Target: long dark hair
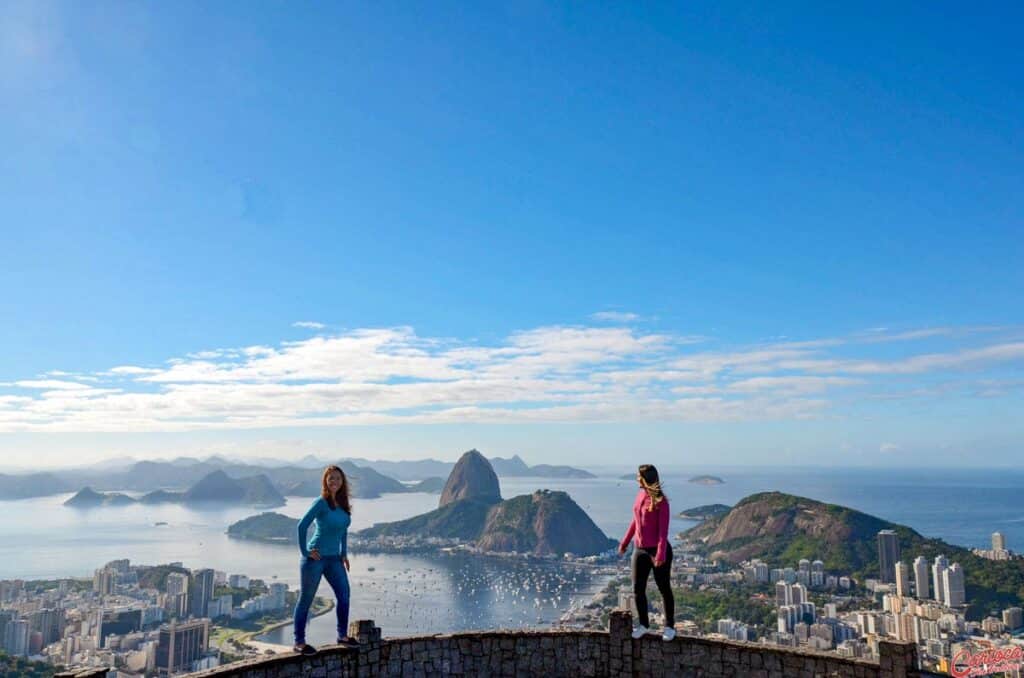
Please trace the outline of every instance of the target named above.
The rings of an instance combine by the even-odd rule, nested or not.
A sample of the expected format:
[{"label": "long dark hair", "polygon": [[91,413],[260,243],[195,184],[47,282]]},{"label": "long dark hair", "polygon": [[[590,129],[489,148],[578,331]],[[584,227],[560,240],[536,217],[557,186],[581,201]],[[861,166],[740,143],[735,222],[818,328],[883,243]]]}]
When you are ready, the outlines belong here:
[{"label": "long dark hair", "polygon": [[645,464],[638,467],[638,474],[644,490],[650,499],[650,504],[647,511],[652,511],[656,505],[666,498],[661,488],[659,475],[657,469],[654,465]]},{"label": "long dark hair", "polygon": [[[345,472],[338,465],[329,465],[325,469],[322,475],[322,489],[321,496],[325,499],[332,510],[339,506],[348,513],[351,514],[351,509],[349,485]],[[332,496],[327,484],[327,478],[332,472],[336,472],[340,474],[342,481],[341,488]]]}]

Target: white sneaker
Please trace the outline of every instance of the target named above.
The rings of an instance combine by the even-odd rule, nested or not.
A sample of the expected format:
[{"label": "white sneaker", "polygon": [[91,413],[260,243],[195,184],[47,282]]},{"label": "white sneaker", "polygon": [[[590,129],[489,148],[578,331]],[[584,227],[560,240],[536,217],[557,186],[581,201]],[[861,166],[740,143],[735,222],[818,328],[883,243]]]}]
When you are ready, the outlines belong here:
[{"label": "white sneaker", "polygon": [[639,639],[643,637],[649,631],[648,627],[642,626],[638,626],[633,629],[632,634],[632,638]]},{"label": "white sneaker", "polygon": [[665,627],[663,631],[662,637],[664,641],[669,641],[673,640],[676,636],[676,630],[671,627]]}]

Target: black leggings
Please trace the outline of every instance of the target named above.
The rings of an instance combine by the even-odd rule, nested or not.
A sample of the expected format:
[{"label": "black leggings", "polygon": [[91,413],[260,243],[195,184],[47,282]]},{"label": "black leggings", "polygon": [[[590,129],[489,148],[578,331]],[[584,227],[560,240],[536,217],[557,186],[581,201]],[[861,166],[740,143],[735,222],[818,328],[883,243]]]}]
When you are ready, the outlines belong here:
[{"label": "black leggings", "polygon": [[671,545],[667,545],[665,563],[660,566],[654,567],[654,558],[657,552],[657,548],[642,548],[634,546],[631,562],[633,586],[636,606],[640,625],[649,628],[648,603],[646,588],[649,576],[652,570],[656,584],[663,598],[665,622],[666,627],[674,627],[674,598],[670,583],[670,573],[673,556]]}]

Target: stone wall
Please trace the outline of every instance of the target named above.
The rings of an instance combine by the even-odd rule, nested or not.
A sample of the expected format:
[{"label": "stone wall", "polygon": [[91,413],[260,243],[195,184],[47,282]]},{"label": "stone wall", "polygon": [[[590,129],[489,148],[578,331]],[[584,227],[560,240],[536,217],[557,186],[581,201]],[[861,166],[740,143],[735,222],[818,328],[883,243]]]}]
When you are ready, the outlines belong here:
[{"label": "stone wall", "polygon": [[66,671],[55,673],[53,678],[105,678],[109,672],[109,668],[85,668],[73,669]]},{"label": "stone wall", "polygon": [[324,646],[316,656],[304,657],[292,654],[249,660],[194,674],[189,678],[283,678],[303,676],[311,678],[361,678],[375,676],[489,676],[498,677],[545,676],[602,677],[641,676],[647,678],[686,676],[712,678],[747,676],[754,678],[901,678],[922,676],[917,669],[916,649],[913,643],[880,642],[880,662],[845,659],[832,654],[756,644],[680,636],[667,643],[654,633],[635,641],[631,636],[632,622],[628,612],[612,612],[609,631],[538,631],[476,632],[381,640],[380,630],[369,621],[353,622],[350,634],[361,640],[359,649]]}]

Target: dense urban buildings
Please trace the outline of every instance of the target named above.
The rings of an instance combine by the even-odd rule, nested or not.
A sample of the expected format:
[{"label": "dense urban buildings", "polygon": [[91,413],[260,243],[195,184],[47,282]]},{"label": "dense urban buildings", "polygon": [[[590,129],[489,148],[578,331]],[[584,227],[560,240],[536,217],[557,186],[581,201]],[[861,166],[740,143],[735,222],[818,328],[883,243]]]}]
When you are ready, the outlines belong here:
[{"label": "dense urban buildings", "polygon": [[[217,666],[222,659],[221,651],[211,645],[212,624],[231,625],[253,618],[286,619],[291,606],[287,584],[277,583],[265,584],[241,574],[229,575],[206,568],[189,571],[178,563],[156,566],[132,566],[128,560],[116,560],[96,570],[91,581],[70,579],[43,583],[16,580],[0,582],[0,648],[10,655],[46,661],[54,665],[83,667],[98,666],[117,667],[118,678],[133,676],[167,676]],[[242,600],[235,606],[234,595]]]}]

